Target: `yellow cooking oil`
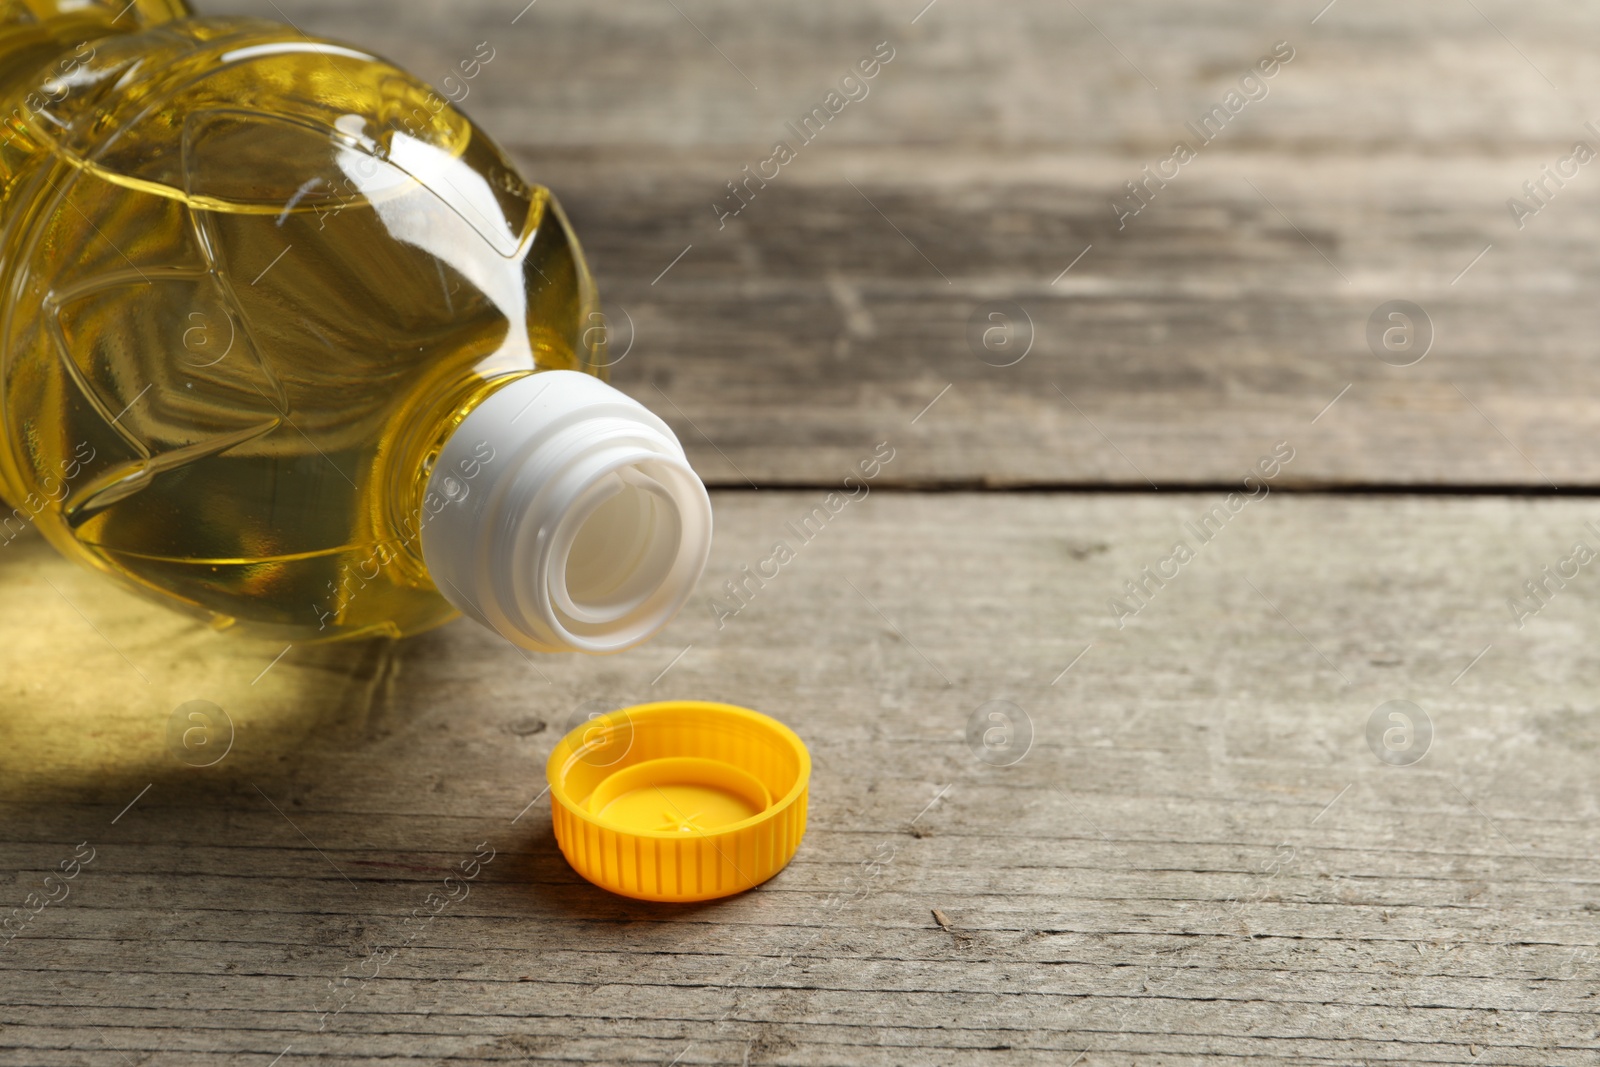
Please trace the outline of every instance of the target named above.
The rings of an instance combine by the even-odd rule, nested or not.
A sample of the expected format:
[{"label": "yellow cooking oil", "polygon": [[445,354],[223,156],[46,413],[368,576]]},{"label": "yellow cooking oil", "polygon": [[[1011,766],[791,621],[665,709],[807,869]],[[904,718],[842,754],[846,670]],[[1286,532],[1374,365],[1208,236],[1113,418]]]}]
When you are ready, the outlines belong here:
[{"label": "yellow cooking oil", "polygon": [[577,242],[549,190],[527,182],[489,138],[427,85],[371,54],[266,21],[195,17],[175,0],[13,0],[0,6],[0,398],[0,492],[12,508],[0,522],[0,544],[36,527],[60,551],[147,595],[225,628],[238,624],[294,641],[422,631],[456,614],[423,566],[418,513],[434,457],[460,421],[504,382],[553,368],[600,374],[606,360],[594,289]]}]

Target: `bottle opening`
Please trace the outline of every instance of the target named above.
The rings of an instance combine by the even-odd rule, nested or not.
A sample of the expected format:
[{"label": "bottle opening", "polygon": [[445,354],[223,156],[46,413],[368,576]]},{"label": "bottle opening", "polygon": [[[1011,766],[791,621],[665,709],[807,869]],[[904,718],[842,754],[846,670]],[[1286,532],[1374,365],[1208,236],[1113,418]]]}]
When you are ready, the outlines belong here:
[{"label": "bottle opening", "polygon": [[579,502],[566,526],[575,526],[566,555],[563,580],[552,590],[556,604],[577,623],[612,624],[641,606],[667,583],[679,554],[684,529],[670,490],[661,482],[662,474],[651,475],[652,462],[645,462],[611,472],[597,482]]}]

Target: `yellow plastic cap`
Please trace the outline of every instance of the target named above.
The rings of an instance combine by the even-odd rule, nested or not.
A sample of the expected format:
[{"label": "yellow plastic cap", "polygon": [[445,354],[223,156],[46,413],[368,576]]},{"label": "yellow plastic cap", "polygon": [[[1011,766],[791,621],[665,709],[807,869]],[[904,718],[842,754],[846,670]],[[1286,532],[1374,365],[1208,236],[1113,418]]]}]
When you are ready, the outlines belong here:
[{"label": "yellow plastic cap", "polygon": [[567,861],[584,878],[609,891],[644,900],[684,902],[714,899],[748,890],[777,874],[794,855],[804,834],[811,764],[806,746],[792,730],[768,716],[733,705],[693,701],[670,701],[633,706],[606,713],[577,727],[557,744],[547,763],[555,837]]}]

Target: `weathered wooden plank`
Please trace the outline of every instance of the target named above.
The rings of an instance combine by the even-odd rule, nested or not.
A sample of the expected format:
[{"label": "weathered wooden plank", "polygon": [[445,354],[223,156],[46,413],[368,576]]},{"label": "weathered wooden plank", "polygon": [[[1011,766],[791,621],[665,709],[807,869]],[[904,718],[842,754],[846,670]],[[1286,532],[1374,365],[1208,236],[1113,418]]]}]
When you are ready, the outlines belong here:
[{"label": "weathered wooden plank", "polygon": [[[1133,998],[1154,984],[1141,970],[1123,965],[1046,960],[1031,967],[1012,957],[1000,963],[981,958],[984,951],[1008,956],[1009,942],[989,942],[966,931],[959,940],[940,935],[951,951],[931,958],[851,958],[835,961],[808,952],[772,977],[772,989],[809,992],[842,1005],[826,1013],[833,1024],[846,1024],[862,998],[899,997],[909,1004],[942,998],[990,996],[1012,1004],[1045,997],[1070,1000],[1090,988],[1107,997]],[[57,1027],[70,1010],[96,1006],[143,1013],[147,1025],[175,1025],[223,981],[235,1005],[287,1003],[275,1025],[297,1027],[314,1022],[326,983],[322,975],[286,975],[274,969],[236,970],[221,975],[149,969],[56,968],[14,971],[37,987],[18,1008],[20,1019],[53,1020]],[[516,1012],[522,1018],[603,1018],[615,1015],[661,1022],[705,1017],[694,1002],[698,990],[724,982],[730,969],[726,961],[699,961],[639,948],[630,957],[642,965],[636,974],[619,953],[603,960],[561,955],[545,962],[559,965],[562,978],[546,978],[537,1006],[525,1005]],[[1394,972],[1315,972],[1294,961],[1295,985],[1264,996],[1282,970],[1194,967],[1187,957],[1168,953],[1160,978],[1160,998],[1169,1001],[1225,1000],[1240,1005],[1271,1001],[1279,1018],[1320,1006],[1378,1019],[1412,1007],[1412,990],[1388,988]],[[438,953],[417,954],[376,993],[338,1015],[344,1031],[393,1034],[386,1016],[414,1014],[419,1007],[458,1017],[502,1014],[495,1003],[524,983],[510,972],[531,962],[526,951],[518,958],[474,962]],[[1424,1042],[1443,1014],[1491,1010],[1545,1016],[1556,1031],[1579,1037],[1592,1025],[1592,995],[1581,978],[1538,981],[1430,975],[1428,1012],[1399,1024],[1396,1036],[1420,1026]],[[212,1013],[246,1027],[261,1023],[263,1008],[236,1007]],[[450,968],[454,995],[436,1003],[437,973]],[[1301,1035],[1332,1041],[1348,1035],[1302,1027]],[[92,981],[103,991],[91,998],[74,987]],[[960,983],[951,986],[951,967],[962,963]],[[1015,984],[1029,971],[1025,987]]]},{"label": "weathered wooden plank", "polygon": [[[1219,101],[1276,41],[1288,41],[1296,54],[1237,120],[1257,143],[1318,153],[1346,146],[1368,151],[1454,146],[1499,152],[1507,143],[1564,143],[1587,116],[1573,104],[1600,91],[1600,74],[1587,59],[1600,22],[1592,10],[1500,0],[1463,6],[1438,0],[1409,5],[1340,4],[1312,23],[1321,6],[1292,0],[1216,2],[1199,8],[1166,0],[1068,5],[1032,0],[1005,6],[898,0],[829,0],[803,5],[697,0],[672,6],[629,0],[599,6],[548,0],[530,6],[510,0],[413,0],[376,11],[368,4],[327,5],[311,0],[210,0],[204,12],[262,16],[377,50],[463,99],[463,106],[506,142],[546,145],[766,147],[881,41],[891,41],[896,54],[861,102],[848,104],[827,136],[860,145],[896,143],[1006,147],[1071,144],[1099,148],[1135,145],[1166,149],[1183,123]],[[497,55],[474,80],[442,83],[482,40]]]},{"label": "weathered wooden plank", "polygon": [[[838,480],[862,449],[890,434],[912,446],[886,476],[897,483],[1194,485],[1235,479],[1263,437],[1305,443],[1284,484],[1595,485],[1595,309],[1586,299],[1596,237],[1589,167],[1559,187],[1543,175],[1581,138],[1600,146],[1573,102],[1594,87],[1595,16],[1549,5],[1337,5],[1313,24],[1305,5],[1014,5],[1005,11],[943,2],[912,23],[920,3],[765,5],[624,3],[599,9],[547,0],[539,4],[411,4],[373,19],[364,6],[278,5],[300,27],[369,43],[436,81],[482,40],[498,50],[462,103],[563,198],[592,257],[616,332],[617,381],[670,419],[713,484],[805,485]],[[1423,307],[1437,341],[1417,366],[1392,368],[1368,351],[1367,319],[1397,298]],[[787,129],[880,40],[893,40],[896,56],[811,144]],[[1296,54],[1208,145],[1188,130],[1276,40],[1289,40]],[[1034,346],[1017,366],[992,367],[975,356],[968,326],[998,300],[1025,311]],[[1120,220],[1111,203],[1183,138],[1199,152],[1136,216]],[[727,184],[772,155],[773,140],[794,141],[799,155],[770,182],[740,187],[751,200],[736,218]],[[1541,180],[1549,206],[1517,224],[1506,202]],[[278,14],[252,0],[230,0],[212,10]]]},{"label": "weathered wooden plank", "polygon": [[[1519,235],[1505,216],[1501,198],[1538,159],[1300,159],[1256,152],[1208,157],[1119,233],[1106,196],[1138,162],[1113,156],[989,157],[954,168],[940,152],[829,151],[721,232],[703,204],[721,172],[698,162],[659,166],[651,192],[611,189],[600,172],[623,164],[615,155],[575,166],[570,208],[592,251],[614,318],[636,347],[615,369],[616,381],[672,419],[708,479],[727,485],[838,482],[861,451],[886,438],[906,444],[886,477],[900,483],[1181,485],[1238,481],[1266,443],[1290,439],[1298,452],[1281,485],[1421,484],[1580,486],[1593,484],[1599,370],[1590,341],[1600,323],[1580,292],[1595,237],[1577,199],[1557,225]],[[1436,340],[1422,362],[1400,369],[1377,359],[1366,340],[1369,317],[1395,298],[1421,306]],[[972,341],[973,318],[1006,301],[1019,363],[992,367]],[[688,245],[693,249],[658,283],[655,276]]]},{"label": "weathered wooden plank", "polygon": [[[0,1062],[27,1063],[322,1055],[343,1060],[671,1062],[905,1063],[1149,1061],[1593,1063],[1600,966],[1594,906],[1594,669],[1585,622],[1600,604],[1584,570],[1518,630],[1504,600],[1585,534],[1586,504],[1549,499],[1270,496],[1244,507],[1121,630],[1106,605],[1221,495],[876,493],[848,505],[723,626],[702,600],[652,645],[614,658],[524,660],[492,635],[458,623],[382,654],[370,648],[294,649],[251,685],[278,650],[187,628],[55,560],[37,540],[17,541],[0,561],[0,641],[8,687],[0,729],[0,885],[13,906],[84,839],[98,850],[65,900],[45,908],[0,954]],[[543,757],[573,707],[604,697],[713,696],[767,709],[795,725],[816,755],[812,831],[792,867],[761,891],[710,905],[672,909],[613,898],[576,879],[555,851],[538,791]],[[822,493],[724,493],[707,593],[761,558]],[[203,689],[243,725],[228,758],[205,770],[177,762],[163,732],[173,703]],[[1423,705],[1438,733],[1421,763],[1390,767],[1369,752],[1364,732],[1373,709],[1397,697]],[[964,738],[974,708],[1012,699],[1033,719],[1036,744],[1014,767],[981,764]],[[423,927],[408,915],[481,840],[499,850],[466,898]],[[370,978],[374,948],[405,946]]]}]

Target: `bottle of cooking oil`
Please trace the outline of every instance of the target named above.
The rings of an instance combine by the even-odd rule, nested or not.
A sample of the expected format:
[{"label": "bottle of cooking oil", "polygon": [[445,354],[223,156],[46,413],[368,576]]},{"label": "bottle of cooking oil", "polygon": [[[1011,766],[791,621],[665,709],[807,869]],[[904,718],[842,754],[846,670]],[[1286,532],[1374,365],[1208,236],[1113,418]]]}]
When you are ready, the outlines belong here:
[{"label": "bottle of cooking oil", "polygon": [[528,650],[614,652],[649,638],[682,607],[705,564],[711,533],[709,498],[667,425],[604,381],[605,330],[581,250],[550,191],[526,181],[490,139],[426,85],[374,56],[262,20],[193,17],[181,0],[9,0],[0,9],[0,489],[14,507],[0,522],[0,543],[35,525],[60,551],[143,593],[225,627],[241,625],[296,641],[417,632],[465,612]]}]

